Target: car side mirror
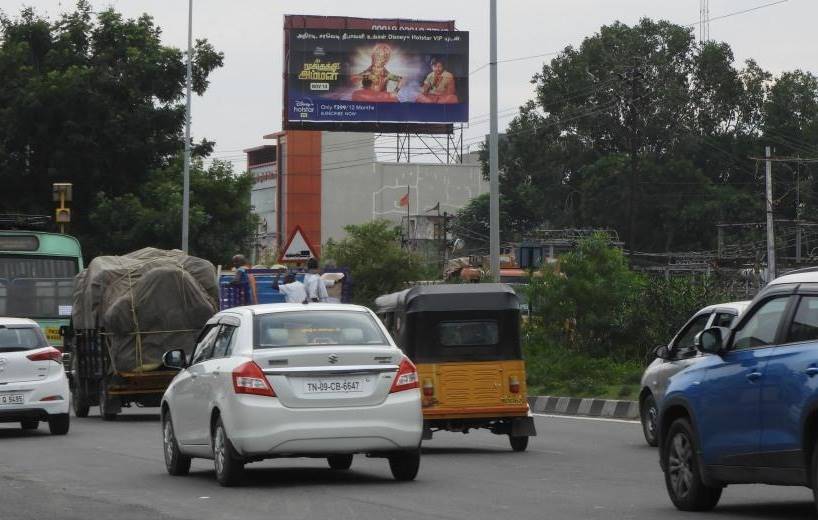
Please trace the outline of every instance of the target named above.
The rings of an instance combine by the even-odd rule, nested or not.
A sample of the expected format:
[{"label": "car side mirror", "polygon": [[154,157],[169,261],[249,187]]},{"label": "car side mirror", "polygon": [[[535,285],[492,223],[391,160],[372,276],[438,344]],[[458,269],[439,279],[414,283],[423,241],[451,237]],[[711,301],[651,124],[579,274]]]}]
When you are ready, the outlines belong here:
[{"label": "car side mirror", "polygon": [[654,349],[654,353],[656,358],[660,359],[665,360],[669,359],[670,355],[670,350],[667,345],[660,345]]},{"label": "car side mirror", "polygon": [[187,361],[185,351],[181,349],[174,349],[164,353],[162,360],[164,367],[181,370],[187,367]]},{"label": "car side mirror", "polygon": [[723,327],[711,327],[698,334],[694,341],[696,348],[701,352],[709,354],[720,354],[725,348],[730,335],[730,329]]}]

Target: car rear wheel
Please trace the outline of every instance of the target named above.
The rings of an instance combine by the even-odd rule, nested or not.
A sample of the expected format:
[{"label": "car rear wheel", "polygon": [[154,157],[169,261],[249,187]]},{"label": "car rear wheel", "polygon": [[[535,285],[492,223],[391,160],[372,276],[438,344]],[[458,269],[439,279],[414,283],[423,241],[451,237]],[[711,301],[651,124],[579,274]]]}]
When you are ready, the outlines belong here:
[{"label": "car rear wheel", "polygon": [[348,470],[351,466],[353,459],[352,453],[347,455],[332,455],[327,458],[328,462],[330,468],[334,470]]},{"label": "car rear wheel", "polygon": [[169,411],[163,416],[163,446],[164,456],[167,472],[173,476],[182,476],[188,474],[191,466],[191,457],[182,454],[179,449],[172,423],[171,415]]},{"label": "car rear wheel", "polygon": [[529,442],[529,437],[525,436],[511,436],[510,434],[509,438],[510,444],[514,452],[522,452],[526,450]]},{"label": "car rear wheel", "polygon": [[657,426],[658,408],[654,398],[650,393],[643,401],[640,411],[640,415],[644,437],[648,445],[655,447],[658,445],[657,430]]},{"label": "car rear wheel", "polygon": [[21,421],[21,428],[24,430],[34,430],[38,429],[39,425],[39,421],[35,419],[33,420],[25,420]]},{"label": "car rear wheel", "polygon": [[419,470],[420,458],[420,452],[418,451],[403,452],[389,457],[389,466],[395,480],[402,481],[410,481],[415,479]]},{"label": "car rear wheel", "polygon": [[217,481],[223,486],[227,487],[236,485],[240,482],[244,472],[244,462],[237,454],[227,435],[225,428],[219,417],[213,437],[214,463]]},{"label": "car rear wheel", "polygon": [[52,435],[65,435],[68,433],[70,425],[70,415],[67,413],[63,414],[59,414],[51,415],[48,420],[49,430]]},{"label": "car rear wheel", "polygon": [[689,422],[685,419],[677,419],[672,424],[665,439],[662,454],[665,465],[665,477],[666,487],[673,504],[681,511],[708,511],[713,509],[717,504],[722,493],[722,487],[709,487],[702,482],[693,432]]}]

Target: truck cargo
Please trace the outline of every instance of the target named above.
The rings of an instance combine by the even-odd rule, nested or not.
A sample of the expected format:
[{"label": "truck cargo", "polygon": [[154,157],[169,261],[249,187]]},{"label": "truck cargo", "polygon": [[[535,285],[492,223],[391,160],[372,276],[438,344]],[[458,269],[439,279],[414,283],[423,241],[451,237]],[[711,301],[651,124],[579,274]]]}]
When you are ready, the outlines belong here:
[{"label": "truck cargo", "polygon": [[168,350],[181,347],[190,358],[200,329],[218,309],[218,289],[215,267],[208,261],[188,255],[178,250],[166,251],[153,248],[146,248],[121,256],[104,256],[95,258],[75,279],[71,327],[65,334],[66,349],[73,353],[70,375],[72,384],[72,400],[75,413],[78,417],[88,416],[89,406],[100,405],[100,415],[107,420],[113,419],[124,406],[158,406],[163,392],[176,372],[162,368],[162,354]]}]

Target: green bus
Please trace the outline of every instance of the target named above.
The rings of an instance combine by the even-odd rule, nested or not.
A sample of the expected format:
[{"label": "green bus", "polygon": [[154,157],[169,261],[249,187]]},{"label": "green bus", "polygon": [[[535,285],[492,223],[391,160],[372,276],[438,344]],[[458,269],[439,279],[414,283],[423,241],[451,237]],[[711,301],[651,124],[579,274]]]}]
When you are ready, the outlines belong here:
[{"label": "green bus", "polygon": [[72,309],[74,277],[83,269],[83,260],[79,242],[73,237],[68,235],[36,231],[0,230],[0,316],[29,318],[38,322],[46,335],[50,344],[62,350],[61,326],[69,325]]}]

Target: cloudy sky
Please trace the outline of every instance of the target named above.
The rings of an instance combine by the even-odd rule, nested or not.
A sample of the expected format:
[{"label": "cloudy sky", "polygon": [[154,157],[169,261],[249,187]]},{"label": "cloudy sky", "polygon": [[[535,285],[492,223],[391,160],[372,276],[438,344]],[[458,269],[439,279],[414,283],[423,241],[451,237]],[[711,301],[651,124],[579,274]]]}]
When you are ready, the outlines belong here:
[{"label": "cloudy sky", "polygon": [[[281,129],[282,25],[284,14],[336,15],[366,17],[455,20],[459,30],[470,30],[470,68],[474,70],[489,62],[489,0],[415,0],[398,2],[363,0],[194,0],[194,38],[208,38],[225,56],[225,66],[212,75],[210,88],[204,96],[193,99],[193,133],[196,140],[206,137],[216,141],[216,157],[234,162],[239,169],[245,166],[241,149],[264,144],[262,135]],[[499,60],[514,60],[500,64],[499,106],[501,113],[501,127],[513,117],[514,109],[532,96],[531,77],[548,57],[517,59],[559,51],[568,45],[576,45],[603,26],[617,20],[631,25],[643,17],[659,18],[685,25],[697,25],[699,18],[699,0],[499,0]],[[818,11],[817,0],[790,0],[764,8],[711,21],[711,38],[730,43],[739,62],[751,57],[773,73],[798,68],[818,72],[818,38],[814,35]],[[110,5],[130,18],[148,12],[163,30],[165,44],[186,47],[187,0],[91,0],[93,7],[100,10]],[[488,67],[473,73],[470,84],[470,124],[465,133],[467,143],[473,143],[488,131]],[[2,10],[12,17],[23,6],[31,6],[52,17],[74,6],[73,0],[2,0]],[[710,0],[711,19],[772,3],[777,0]]]}]

